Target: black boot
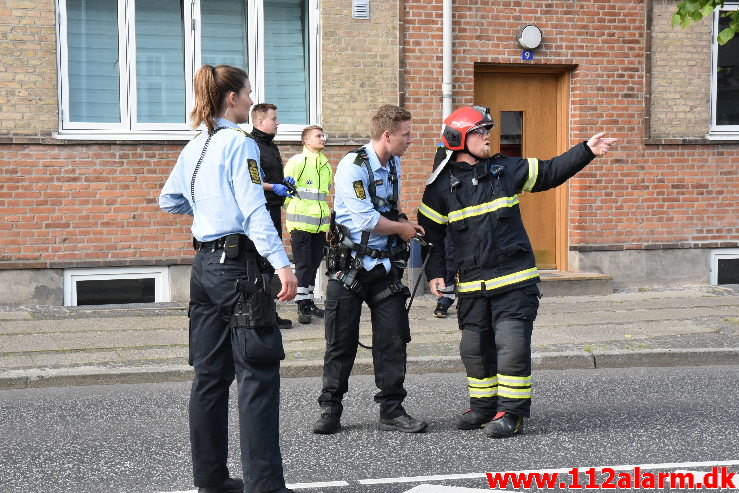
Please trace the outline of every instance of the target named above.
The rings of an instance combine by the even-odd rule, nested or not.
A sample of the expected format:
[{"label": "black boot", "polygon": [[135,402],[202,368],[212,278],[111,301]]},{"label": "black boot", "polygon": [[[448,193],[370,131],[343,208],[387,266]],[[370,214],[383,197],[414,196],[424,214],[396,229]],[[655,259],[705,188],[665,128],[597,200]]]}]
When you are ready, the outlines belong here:
[{"label": "black boot", "polygon": [[453,305],[454,301],[445,296],[438,299],[437,305],[434,311],[434,316],[437,318],[446,318],[448,313],[448,309]]},{"label": "black boot", "polygon": [[279,329],[283,330],[292,328],[292,321],[288,319],[283,319],[277,315],[276,318],[276,322]]},{"label": "black boot", "polygon": [[310,310],[311,315],[320,318],[324,318],[324,310],[317,307],[313,299],[310,299],[309,301],[308,299]]},{"label": "black boot", "polygon": [[313,432],[316,434],[333,434],[339,431],[341,427],[340,422],[340,417],[335,414],[326,413],[322,413],[320,418],[316,421],[313,428]]},{"label": "black boot", "polygon": [[492,420],[493,416],[476,412],[470,409],[457,418],[455,425],[457,429],[464,430],[468,430],[481,429]]},{"label": "black boot", "polygon": [[522,432],[524,421],[523,417],[505,412],[499,412],[495,417],[495,419],[486,425],[483,432],[491,438],[507,438]]},{"label": "black boot", "polygon": [[242,480],[238,478],[227,478],[222,484],[217,486],[203,487],[198,488],[199,493],[243,493],[244,484]]},{"label": "black boot", "polygon": [[298,308],[298,319],[299,323],[304,324],[311,324],[311,317],[310,300],[302,300],[297,302]]}]

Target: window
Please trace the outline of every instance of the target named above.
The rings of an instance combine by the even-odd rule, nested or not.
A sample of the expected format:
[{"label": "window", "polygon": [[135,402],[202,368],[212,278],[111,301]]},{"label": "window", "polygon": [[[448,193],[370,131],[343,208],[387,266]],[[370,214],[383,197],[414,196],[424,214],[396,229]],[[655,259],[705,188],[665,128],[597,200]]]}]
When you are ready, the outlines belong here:
[{"label": "window", "polygon": [[739,249],[720,249],[716,250],[712,250],[710,256],[710,285],[733,284],[739,284]]},{"label": "window", "polygon": [[723,46],[718,44],[716,37],[719,32],[729,26],[730,18],[721,14],[739,9],[739,5],[727,5],[714,13],[713,52],[712,85],[712,114],[711,137],[725,137],[735,139],[739,137],[739,37],[736,36]]},{"label": "window", "polygon": [[281,138],[298,136],[305,125],[318,121],[317,40],[317,0],[71,0],[58,0],[60,135],[65,138],[190,138],[188,116],[193,103],[192,82],[196,70],[203,64],[227,64],[244,68],[250,76],[256,102],[269,102],[278,105]]},{"label": "window", "polygon": [[64,306],[109,304],[166,302],[170,301],[169,275],[166,267],[125,267],[123,268],[91,269],[68,269],[64,271]]}]

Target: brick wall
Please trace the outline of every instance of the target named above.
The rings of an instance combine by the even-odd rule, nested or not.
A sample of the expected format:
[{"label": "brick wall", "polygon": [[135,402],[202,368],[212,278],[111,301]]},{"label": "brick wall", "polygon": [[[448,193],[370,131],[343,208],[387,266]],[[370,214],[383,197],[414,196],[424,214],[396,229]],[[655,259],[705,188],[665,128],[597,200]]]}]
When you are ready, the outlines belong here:
[{"label": "brick wall", "polygon": [[54,2],[48,1],[43,2],[6,0],[0,3],[0,136],[19,135],[47,135],[58,128],[57,95],[55,21]]},{"label": "brick wall", "polygon": [[[570,182],[570,247],[615,249],[665,247],[736,246],[739,241],[739,176],[739,144],[655,145],[644,143],[646,43],[646,2],[639,0],[556,1],[506,0],[486,2],[463,0],[454,3],[454,107],[473,104],[475,64],[556,65],[572,66],[569,115],[569,142],[571,146],[603,129],[620,142],[610,157],[598,159]],[[404,172],[417,180],[404,191],[402,199],[406,208],[416,209],[422,193],[422,181],[429,173],[441,123],[442,45],[441,41],[442,1],[410,0],[404,2],[406,105],[413,113],[416,139],[406,155]],[[517,29],[532,22],[543,31],[543,41],[532,62],[521,61],[521,50],[516,41]],[[674,67],[689,66],[703,48],[671,51]],[[690,43],[698,44],[699,33],[706,34],[701,27],[688,32]],[[663,9],[673,7],[676,2],[658,2],[656,6],[663,16]],[[675,98],[659,93],[670,108]],[[707,132],[707,122],[699,119],[697,125]],[[710,47],[710,37],[701,41]],[[659,91],[671,91],[669,87],[659,87]],[[703,100],[703,113],[708,102]]]},{"label": "brick wall", "polygon": [[710,106],[712,16],[706,18],[685,28],[671,27],[671,17],[675,10],[675,2],[671,0],[655,0],[652,5],[651,54],[651,106],[650,110],[651,134],[652,138],[674,138],[678,137],[703,138],[707,132],[710,124]]},{"label": "brick wall", "polygon": [[[650,248],[664,246],[738,245],[739,187],[739,145],[732,143],[693,145],[645,144],[646,2],[639,0],[556,1],[530,0],[487,2],[460,0],[454,6],[454,107],[473,103],[475,64],[543,64],[572,66],[568,139],[571,145],[602,129],[621,140],[614,154],[596,162],[570,182],[570,248]],[[71,143],[49,138],[57,123],[53,3],[4,2],[0,8],[0,112],[0,208],[5,220],[0,225],[0,268],[120,265],[189,262],[189,218],[166,215],[158,209],[157,198],[183,143]],[[404,159],[402,208],[414,216],[430,167],[441,124],[441,0],[407,0],[398,14],[398,1],[373,1],[371,21],[350,20],[350,2],[322,1],[323,123],[334,144],[326,150],[333,167],[349,148],[346,140],[366,141],[368,114],[381,103],[398,101],[399,39],[404,43],[404,82],[406,107],[413,112],[414,141]],[[535,22],[544,32],[544,41],[533,62],[523,62],[515,37],[520,26]],[[672,50],[674,65],[697,58],[691,50]],[[299,150],[299,146],[281,146],[284,159]],[[666,4],[655,0],[655,13]],[[15,86],[17,74],[27,78]],[[37,50],[35,58],[23,50]]]},{"label": "brick wall", "polygon": [[397,104],[399,87],[398,76],[399,61],[398,54],[398,0],[371,0],[370,5],[370,20],[359,20],[351,18],[351,2],[342,0],[326,0],[321,2],[322,110],[322,120],[324,128],[331,140],[350,140],[363,142],[367,139],[369,115],[381,104]]},{"label": "brick wall", "polygon": [[[138,144],[52,145],[0,145],[0,161],[6,164],[0,168],[0,210],[4,219],[0,224],[0,268],[36,268],[89,267],[120,265],[163,265],[175,263],[189,263],[192,257],[190,228],[192,220],[190,216],[172,215],[161,211],[158,205],[158,196],[183,145]],[[341,147],[326,150],[333,167],[349,149]],[[296,145],[280,146],[284,161],[300,150]],[[285,245],[289,252],[289,235],[285,234]]]}]

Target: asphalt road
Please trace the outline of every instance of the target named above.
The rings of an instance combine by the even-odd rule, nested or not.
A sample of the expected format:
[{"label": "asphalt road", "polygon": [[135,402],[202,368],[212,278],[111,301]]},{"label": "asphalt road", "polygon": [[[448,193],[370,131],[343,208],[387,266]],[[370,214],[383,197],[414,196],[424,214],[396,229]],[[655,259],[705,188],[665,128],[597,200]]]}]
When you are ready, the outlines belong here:
[{"label": "asphalt road", "polygon": [[[407,409],[411,414],[431,422],[428,433],[416,435],[377,431],[373,379],[369,376],[352,377],[341,433],[333,436],[314,436],[309,430],[319,411],[315,402],[320,385],[320,378],[283,379],[282,393],[283,453],[287,482],[307,492],[344,493],[455,492],[467,487],[490,492],[485,472],[562,469],[632,465],[645,465],[645,470],[708,472],[713,464],[739,473],[739,366],[692,367],[554,371],[536,372],[534,411],[524,435],[506,440],[490,440],[479,431],[464,432],[453,429],[453,416],[465,409],[465,377],[460,374],[433,374],[409,375]],[[189,387],[185,382],[160,384],[49,388],[0,391],[0,492],[159,492],[192,491],[186,409]],[[235,416],[232,411],[231,472],[240,476]]]}]

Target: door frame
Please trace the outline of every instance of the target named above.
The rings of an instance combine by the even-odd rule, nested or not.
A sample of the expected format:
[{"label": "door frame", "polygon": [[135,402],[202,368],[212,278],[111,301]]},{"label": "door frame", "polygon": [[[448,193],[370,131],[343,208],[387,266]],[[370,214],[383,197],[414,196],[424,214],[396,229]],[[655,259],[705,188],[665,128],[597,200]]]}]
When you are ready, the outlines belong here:
[{"label": "door frame", "polygon": [[[533,65],[529,66],[497,64],[475,64],[474,71],[476,82],[478,73],[542,74],[557,74],[557,94],[556,98],[557,108],[557,156],[569,149],[569,98],[571,73],[575,66],[567,65]],[[569,266],[568,258],[569,238],[569,181],[555,189],[555,203],[557,222],[555,226],[556,246],[556,262],[559,271],[567,271]]]}]

